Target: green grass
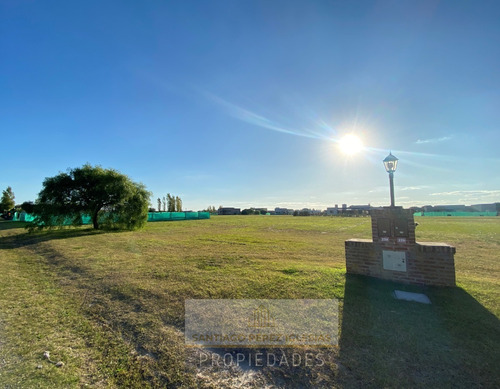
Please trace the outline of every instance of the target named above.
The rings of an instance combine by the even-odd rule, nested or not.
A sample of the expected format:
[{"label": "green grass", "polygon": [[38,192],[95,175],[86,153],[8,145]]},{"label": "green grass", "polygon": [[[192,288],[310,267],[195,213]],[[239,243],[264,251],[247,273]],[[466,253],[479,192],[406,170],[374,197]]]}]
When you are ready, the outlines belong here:
[{"label": "green grass", "polygon": [[[500,295],[498,254],[500,250],[500,218],[418,218],[417,241],[443,241],[456,246],[457,288],[402,286],[377,280],[345,275],[344,240],[351,238],[370,238],[370,218],[343,218],[256,216],[226,216],[208,220],[148,223],[146,229],[134,232],[104,233],[72,228],[28,235],[20,223],[0,222],[0,383],[7,387],[80,387],[86,384],[93,387],[216,387],[225,383],[202,380],[188,361],[192,352],[184,347],[184,299],[189,298],[338,298],[342,313],[339,349],[327,349],[328,361],[321,369],[263,370],[260,376],[280,387],[499,387],[500,379],[498,369],[500,334]],[[390,293],[396,288],[423,292],[434,302],[431,306],[394,300]],[[54,358],[66,364],[59,369],[42,358],[47,349]]]}]

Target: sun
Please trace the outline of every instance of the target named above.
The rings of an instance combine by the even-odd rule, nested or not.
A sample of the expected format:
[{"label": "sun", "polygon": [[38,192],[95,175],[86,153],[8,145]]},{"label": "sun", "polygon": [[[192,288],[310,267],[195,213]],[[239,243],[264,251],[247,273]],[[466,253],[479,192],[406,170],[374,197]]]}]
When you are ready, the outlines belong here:
[{"label": "sun", "polygon": [[363,149],[363,144],[360,138],[357,136],[353,134],[348,134],[341,138],[338,143],[341,152],[347,155],[351,155],[355,154],[359,152]]}]

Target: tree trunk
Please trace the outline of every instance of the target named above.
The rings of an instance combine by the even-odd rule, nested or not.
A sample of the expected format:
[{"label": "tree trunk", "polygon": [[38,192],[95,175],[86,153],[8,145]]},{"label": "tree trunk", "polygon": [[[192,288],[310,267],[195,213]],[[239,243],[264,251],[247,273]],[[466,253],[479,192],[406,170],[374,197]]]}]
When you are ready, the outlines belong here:
[{"label": "tree trunk", "polygon": [[97,230],[98,228],[99,230],[98,219],[98,215],[99,209],[98,209],[93,212],[92,217],[93,228]]}]

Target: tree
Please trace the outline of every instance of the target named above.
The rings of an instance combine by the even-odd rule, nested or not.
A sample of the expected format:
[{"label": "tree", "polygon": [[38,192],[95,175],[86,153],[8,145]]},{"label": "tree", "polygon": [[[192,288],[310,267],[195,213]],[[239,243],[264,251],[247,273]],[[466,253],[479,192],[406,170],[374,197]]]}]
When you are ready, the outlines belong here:
[{"label": "tree", "polygon": [[211,214],[216,214],[217,212],[216,208],[214,207],[216,206],[208,206],[207,209],[202,210],[202,212],[209,212]]},{"label": "tree", "polygon": [[68,173],[61,173],[54,177],[46,178],[43,183],[43,188],[39,194],[34,207],[35,218],[34,225],[39,228],[59,226],[69,219],[73,225],[82,225],[82,216],[90,216],[94,229],[107,228],[132,230],[141,227],[146,223],[149,199],[150,194],[143,185],[133,182],[126,176],[112,169],[104,169],[99,166],[92,166],[87,164],[82,167],[68,170]]},{"label": "tree", "polygon": [[0,202],[0,212],[7,212],[11,210],[15,207],[15,200],[14,202],[15,196],[13,192],[12,193],[12,189],[9,185],[5,190],[2,191],[2,196]]},{"label": "tree", "polygon": [[167,211],[170,212],[175,212],[175,206],[174,197],[169,193],[168,192],[166,197],[167,203]]},{"label": "tree", "polygon": [[175,199],[175,206],[176,212],[182,212],[182,201],[180,197],[176,196]]},{"label": "tree", "polygon": [[158,208],[157,206],[158,212],[161,212],[161,208],[162,202],[161,198],[158,198],[157,200]]},{"label": "tree", "polygon": [[165,195],[162,200],[163,204],[163,211],[166,211],[166,200]]},{"label": "tree", "polygon": [[28,214],[33,214],[34,212],[34,208],[35,206],[33,202],[31,201],[27,202],[23,202],[21,206],[21,209]]}]

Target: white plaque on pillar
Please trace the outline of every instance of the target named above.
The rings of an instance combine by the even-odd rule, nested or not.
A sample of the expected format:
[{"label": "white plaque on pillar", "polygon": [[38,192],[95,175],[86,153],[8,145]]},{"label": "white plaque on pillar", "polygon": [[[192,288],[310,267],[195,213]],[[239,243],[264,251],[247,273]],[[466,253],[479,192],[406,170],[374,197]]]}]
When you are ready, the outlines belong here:
[{"label": "white plaque on pillar", "polygon": [[406,251],[393,251],[383,250],[383,269],[388,270],[406,272]]}]

